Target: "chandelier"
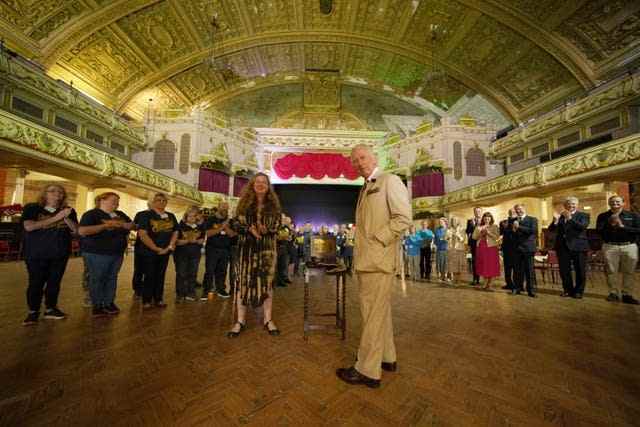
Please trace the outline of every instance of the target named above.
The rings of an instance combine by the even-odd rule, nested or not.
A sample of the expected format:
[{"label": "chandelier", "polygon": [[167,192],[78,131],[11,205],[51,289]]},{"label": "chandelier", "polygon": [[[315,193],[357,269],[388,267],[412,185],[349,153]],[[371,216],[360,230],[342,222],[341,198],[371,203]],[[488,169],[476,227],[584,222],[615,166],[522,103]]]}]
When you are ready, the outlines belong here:
[{"label": "chandelier", "polygon": [[216,12],[214,12],[210,20],[209,32],[211,43],[211,45],[208,57],[204,61],[205,65],[210,69],[217,72],[220,68],[220,64],[216,55],[216,36],[220,29],[220,25],[218,20],[218,16]]},{"label": "chandelier", "polygon": [[440,81],[447,75],[441,64],[441,51],[444,40],[447,34],[447,30],[442,24],[436,23],[430,23],[426,36],[427,60],[427,69],[425,75],[425,84],[433,83],[435,81]]}]

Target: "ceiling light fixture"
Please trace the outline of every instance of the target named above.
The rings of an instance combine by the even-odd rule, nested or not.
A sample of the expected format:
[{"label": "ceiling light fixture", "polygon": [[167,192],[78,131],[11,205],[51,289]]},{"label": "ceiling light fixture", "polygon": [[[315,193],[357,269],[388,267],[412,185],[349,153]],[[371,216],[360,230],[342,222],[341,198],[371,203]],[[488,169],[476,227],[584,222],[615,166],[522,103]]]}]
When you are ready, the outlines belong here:
[{"label": "ceiling light fixture", "polygon": [[436,102],[438,102],[434,88],[441,86],[446,74],[444,69],[441,65],[441,51],[443,42],[449,30],[437,19],[430,24],[426,35],[427,63],[427,67],[424,78],[424,87],[423,91],[432,89],[432,99]]}]

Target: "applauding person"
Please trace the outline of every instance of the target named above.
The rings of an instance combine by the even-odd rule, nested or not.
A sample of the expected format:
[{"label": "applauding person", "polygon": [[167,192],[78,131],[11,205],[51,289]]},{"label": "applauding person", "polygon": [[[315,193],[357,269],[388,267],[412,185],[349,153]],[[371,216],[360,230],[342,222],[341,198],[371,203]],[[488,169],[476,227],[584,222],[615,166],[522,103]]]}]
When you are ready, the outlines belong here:
[{"label": "applauding person", "polygon": [[[639,301],[633,296],[635,282],[634,278],[635,270],[638,260],[638,240],[640,236],[640,215],[623,209],[625,202],[623,197],[615,195],[609,198],[608,203],[611,209],[598,215],[596,227],[603,240],[603,245],[602,249],[605,260],[607,282],[609,289],[608,302],[618,302],[621,298],[623,303],[638,305]],[[617,279],[619,273],[622,277],[622,287],[620,296],[620,286]]]},{"label": "applauding person", "polygon": [[500,270],[498,248],[499,232],[499,228],[494,222],[494,218],[490,212],[486,212],[482,215],[480,224],[475,227],[472,237],[477,243],[475,261],[475,270],[478,275],[486,279],[483,289],[487,290],[491,290],[491,283],[492,279],[500,275]]},{"label": "applauding person", "polygon": [[66,205],[66,191],[62,186],[55,184],[46,186],[36,203],[27,204],[24,208],[22,218],[24,230],[24,255],[29,277],[29,282],[27,292],[27,301],[29,308],[29,314],[22,324],[32,325],[37,323],[43,295],[44,293],[46,309],[44,319],[64,319],[65,315],[57,306],[61,280],[64,274],[71,249],[72,234],[77,233],[77,216],[74,210]]},{"label": "applauding person", "polygon": [[82,253],[88,270],[89,286],[94,316],[103,316],[109,314],[118,314],[120,310],[115,303],[117,284],[117,279],[123,260],[123,256],[128,243],[128,234],[134,228],[134,224],[126,214],[118,210],[119,202],[119,195],[113,192],[108,192],[98,195],[95,199],[95,208],[86,212],[81,218],[79,230]]},{"label": "applauding person", "polygon": [[524,205],[518,204],[514,206],[515,217],[511,223],[511,228],[513,232],[515,251],[515,286],[511,294],[516,295],[521,293],[526,281],[526,288],[528,296],[534,298],[537,296],[537,290],[534,266],[534,255],[537,249],[538,223],[537,218],[527,215]]},{"label": "applauding person", "polygon": [[174,214],[164,211],[169,199],[162,193],[157,193],[154,197],[149,210],[139,214],[138,234],[142,243],[140,253],[142,257],[143,279],[143,308],[147,309],[153,307],[152,303],[161,308],[166,307],[163,298],[165,275],[170,253],[175,250],[178,233],[178,223]]},{"label": "applauding person", "polygon": [[[583,295],[585,287],[587,256],[589,245],[586,231],[589,225],[590,218],[589,214],[577,210],[579,200],[575,197],[568,197],[564,203],[564,210],[560,213],[554,213],[554,220],[549,226],[549,231],[556,231],[555,248],[558,257],[559,267],[563,288],[562,296],[580,299]],[[575,272],[575,288],[573,282],[572,265]]]},{"label": "applauding person", "polygon": [[176,302],[179,303],[183,301],[196,301],[195,289],[202,248],[205,238],[204,224],[198,224],[198,217],[200,212],[198,207],[192,205],[185,213],[183,218],[178,227],[178,238],[176,242],[176,249],[174,255],[174,260],[176,272]]}]

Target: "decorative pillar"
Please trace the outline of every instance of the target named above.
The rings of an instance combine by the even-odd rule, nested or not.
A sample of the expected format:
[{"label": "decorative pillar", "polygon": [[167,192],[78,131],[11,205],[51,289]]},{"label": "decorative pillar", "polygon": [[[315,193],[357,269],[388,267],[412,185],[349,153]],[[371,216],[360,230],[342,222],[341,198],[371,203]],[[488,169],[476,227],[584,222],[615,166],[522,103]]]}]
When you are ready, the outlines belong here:
[{"label": "decorative pillar", "polygon": [[540,204],[541,214],[540,212],[541,225],[545,226],[545,227],[549,225],[550,220],[549,219],[549,198],[545,197],[540,200]]},{"label": "decorative pillar", "polygon": [[28,173],[26,169],[16,169],[15,186],[13,191],[11,204],[17,204],[24,205],[24,199],[25,179]]},{"label": "decorative pillar", "polygon": [[228,200],[234,195],[234,186],[235,176],[235,172],[231,171],[229,174],[229,189],[227,197],[227,201]]}]

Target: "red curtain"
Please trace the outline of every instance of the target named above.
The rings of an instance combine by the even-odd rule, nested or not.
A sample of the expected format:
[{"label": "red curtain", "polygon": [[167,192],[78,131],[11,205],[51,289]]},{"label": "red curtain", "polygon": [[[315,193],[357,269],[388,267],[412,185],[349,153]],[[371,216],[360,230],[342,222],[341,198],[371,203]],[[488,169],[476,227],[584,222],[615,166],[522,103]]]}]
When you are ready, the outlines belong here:
[{"label": "red curtain", "polygon": [[434,172],[426,174],[412,177],[412,197],[414,198],[430,196],[439,196],[444,195],[444,177],[442,173]]},{"label": "red curtain", "polygon": [[222,194],[229,194],[229,175],[223,172],[202,168],[199,169],[199,185],[198,187],[200,191],[221,193]]},{"label": "red curtain", "polygon": [[235,197],[239,197],[242,191],[249,181],[249,179],[248,178],[235,176],[234,179],[233,192],[233,196]]},{"label": "red curtain", "polygon": [[350,180],[354,180],[358,178],[358,173],[354,170],[349,158],[340,154],[328,153],[305,153],[300,155],[294,154],[288,154],[281,158],[277,159],[274,165],[274,170],[280,179],[289,179],[293,176],[300,178],[304,178],[310,176],[314,179],[320,180],[326,176],[330,178],[336,178],[343,177]]}]

